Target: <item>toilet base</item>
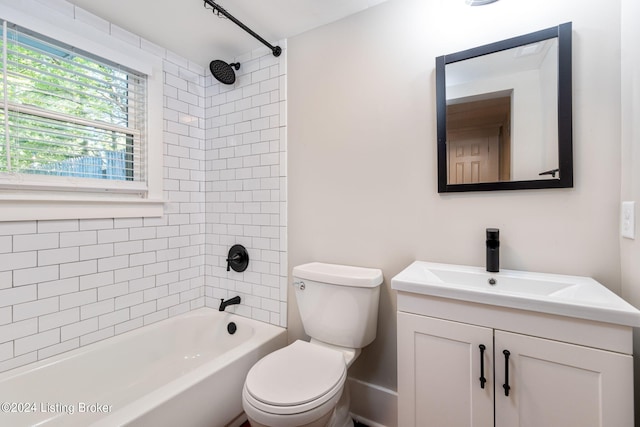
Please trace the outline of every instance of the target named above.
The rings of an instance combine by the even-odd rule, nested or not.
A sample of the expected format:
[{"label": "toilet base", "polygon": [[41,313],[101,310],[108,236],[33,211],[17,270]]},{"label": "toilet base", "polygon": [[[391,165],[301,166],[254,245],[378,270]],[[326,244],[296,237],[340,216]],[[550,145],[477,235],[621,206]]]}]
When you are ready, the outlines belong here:
[{"label": "toilet base", "polygon": [[[333,414],[333,411],[310,423],[308,423],[297,427],[326,427],[328,426]],[[268,426],[257,422],[250,417],[247,418],[251,427],[275,427],[273,426]]]},{"label": "toilet base", "polygon": [[344,385],[343,391],[341,396],[333,412],[333,414],[327,426],[330,427],[353,427],[354,424],[350,414],[350,394],[347,380]]},{"label": "toilet base", "polygon": [[[296,427],[353,427],[354,423],[351,417],[349,409],[350,405],[350,397],[348,387],[348,383],[345,383],[342,393],[334,409],[318,419],[306,424]],[[251,427],[275,427],[259,423],[247,414],[249,423]]]}]

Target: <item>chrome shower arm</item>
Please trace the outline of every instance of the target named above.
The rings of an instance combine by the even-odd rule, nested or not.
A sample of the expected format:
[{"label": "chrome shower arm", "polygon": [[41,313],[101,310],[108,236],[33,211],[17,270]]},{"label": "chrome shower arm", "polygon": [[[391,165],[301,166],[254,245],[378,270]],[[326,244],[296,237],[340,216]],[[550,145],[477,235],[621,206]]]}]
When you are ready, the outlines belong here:
[{"label": "chrome shower arm", "polygon": [[212,0],[204,0],[205,5],[208,5],[212,7],[214,12],[221,14],[233,22],[248,33],[265,45],[270,48],[274,56],[279,57],[282,51],[282,49],[278,46],[274,46],[272,45],[236,18],[219,5]]}]

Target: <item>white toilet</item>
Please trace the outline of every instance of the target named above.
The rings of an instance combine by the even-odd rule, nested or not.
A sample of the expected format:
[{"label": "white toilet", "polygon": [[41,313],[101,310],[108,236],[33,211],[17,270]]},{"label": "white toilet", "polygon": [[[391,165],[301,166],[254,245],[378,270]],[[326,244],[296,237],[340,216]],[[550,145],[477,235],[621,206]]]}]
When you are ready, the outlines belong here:
[{"label": "white toilet", "polygon": [[305,331],[311,338],[311,342],[297,341],[262,358],[249,371],[243,389],[243,407],[252,427],[345,427],[353,425],[349,413],[348,392],[344,391],[348,368],[358,356],[363,348],[375,339],[380,288],[383,278],[381,270],[321,263],[315,262],[294,267],[293,272],[296,299]]}]

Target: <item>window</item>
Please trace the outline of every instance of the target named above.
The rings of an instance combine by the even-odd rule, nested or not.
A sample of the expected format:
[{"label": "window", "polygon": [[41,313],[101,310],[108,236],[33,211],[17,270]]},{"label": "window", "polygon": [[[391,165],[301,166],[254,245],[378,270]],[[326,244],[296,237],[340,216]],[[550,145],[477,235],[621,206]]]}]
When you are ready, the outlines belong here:
[{"label": "window", "polygon": [[162,52],[146,43],[147,51],[130,39],[120,39],[104,28],[78,19],[64,7],[57,8],[34,1],[14,2],[2,0],[0,12],[0,221],[88,218],[146,217],[163,215],[163,67]]},{"label": "window", "polygon": [[[2,30],[2,61],[0,73],[4,101],[0,107],[0,173],[5,173],[71,177],[78,178],[74,189],[82,188],[140,192],[145,189],[145,126],[146,76],[16,26],[5,21]],[[125,182],[119,185],[104,180]]]}]

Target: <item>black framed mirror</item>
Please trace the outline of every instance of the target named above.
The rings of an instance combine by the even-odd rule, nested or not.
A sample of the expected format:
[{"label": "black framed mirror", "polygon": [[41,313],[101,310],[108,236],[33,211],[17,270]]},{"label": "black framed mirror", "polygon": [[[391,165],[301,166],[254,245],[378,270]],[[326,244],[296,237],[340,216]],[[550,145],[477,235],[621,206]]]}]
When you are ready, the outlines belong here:
[{"label": "black framed mirror", "polygon": [[438,193],[472,191],[559,188],[573,187],[571,22],[539,31],[436,58],[437,147],[438,157]]}]

